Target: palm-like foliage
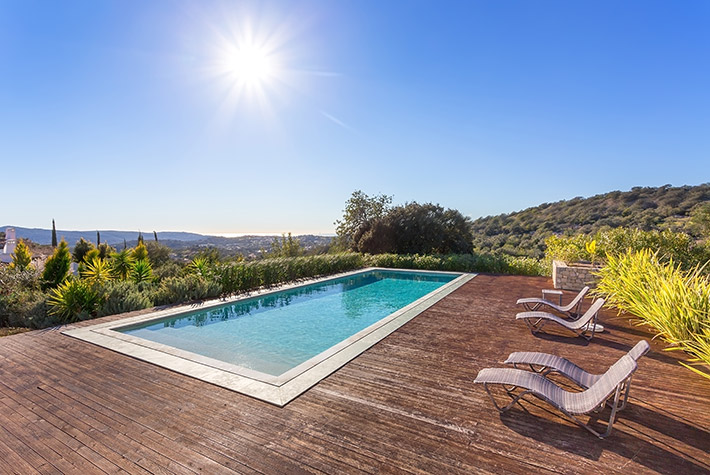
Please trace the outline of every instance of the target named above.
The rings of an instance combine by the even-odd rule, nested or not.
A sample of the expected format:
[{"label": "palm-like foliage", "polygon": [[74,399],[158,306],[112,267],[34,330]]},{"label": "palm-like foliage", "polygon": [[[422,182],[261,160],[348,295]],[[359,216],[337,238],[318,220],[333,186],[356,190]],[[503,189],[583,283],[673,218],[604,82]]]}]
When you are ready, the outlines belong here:
[{"label": "palm-like foliage", "polygon": [[67,323],[75,322],[89,317],[95,314],[101,302],[102,298],[92,285],[85,281],[76,279],[71,279],[59,285],[56,289],[52,289],[48,303],[50,307],[49,314],[58,316],[61,321]]},{"label": "palm-like foliage", "polygon": [[130,251],[125,249],[120,252],[111,254],[111,267],[112,273],[115,279],[126,280],[135,261]]},{"label": "palm-like foliage", "polygon": [[149,282],[153,279],[152,272],[152,267],[147,259],[139,259],[141,260],[136,260],[130,270],[129,276],[130,280],[136,283]]},{"label": "palm-like foliage", "polygon": [[197,256],[193,259],[188,266],[188,272],[202,277],[206,277],[211,274],[211,263],[206,258]]},{"label": "palm-like foliage", "polygon": [[86,262],[84,268],[81,273],[81,275],[90,285],[100,285],[112,279],[113,275],[111,265],[108,261],[97,256]]}]

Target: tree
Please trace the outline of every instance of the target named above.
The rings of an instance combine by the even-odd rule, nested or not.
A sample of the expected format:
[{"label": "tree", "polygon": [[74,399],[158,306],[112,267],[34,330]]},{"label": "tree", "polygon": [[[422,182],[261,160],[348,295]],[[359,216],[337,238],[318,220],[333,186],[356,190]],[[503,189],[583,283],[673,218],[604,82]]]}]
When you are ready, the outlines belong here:
[{"label": "tree", "polygon": [[427,254],[470,253],[472,249],[470,226],[470,221],[458,211],[429,203],[421,204],[414,202],[393,208],[383,217],[366,223],[354,237],[355,247],[359,252],[375,253],[392,252],[402,254]]},{"label": "tree", "polygon": [[144,238],[141,231],[139,231],[139,233],[138,237],[137,242],[139,245],[144,243]]},{"label": "tree", "polygon": [[25,244],[24,240],[19,240],[16,246],[15,250],[12,254],[12,262],[10,263],[10,267],[17,270],[26,270],[32,267],[31,264],[32,256],[29,247]]},{"label": "tree", "polygon": [[158,242],[158,238],[157,233],[154,229],[153,233],[154,235],[154,241],[157,242]]},{"label": "tree", "polygon": [[58,243],[57,241],[57,237],[55,224],[55,220],[53,218],[52,221],[52,227],[51,244],[53,248],[56,248]]},{"label": "tree", "polygon": [[47,259],[44,270],[42,274],[42,289],[55,288],[66,280],[71,266],[71,255],[66,241],[62,239],[55,250],[52,256]]},{"label": "tree", "polygon": [[74,261],[78,263],[82,263],[87,253],[91,250],[95,248],[92,242],[86,240],[82,237],[75,245],[72,255]]},{"label": "tree", "polygon": [[149,261],[155,266],[158,267],[162,265],[170,260],[170,253],[172,252],[170,248],[157,242],[153,242],[148,241],[144,245],[146,248]]},{"label": "tree", "polygon": [[287,237],[283,233],[280,241],[276,236],[271,244],[271,251],[268,257],[296,257],[304,254],[304,250],[300,242],[297,238],[293,238],[291,233],[289,232]]},{"label": "tree", "polygon": [[98,248],[101,244],[100,236],[100,232],[98,230],[96,231],[97,237],[97,241],[96,245]]},{"label": "tree", "polygon": [[355,236],[359,231],[361,235],[365,226],[371,226],[373,221],[383,218],[389,210],[392,202],[392,196],[383,195],[383,194],[370,197],[358,189],[351,196],[347,201],[344,211],[343,219],[335,221],[336,227],[337,239],[340,245],[346,248],[354,249],[355,244],[354,241]]},{"label": "tree", "polygon": [[126,250],[127,248],[127,243],[125,238],[124,237],[123,249]]},{"label": "tree", "polygon": [[694,227],[698,229],[701,235],[706,238],[710,237],[710,202],[705,202],[695,207],[691,215],[691,222]]}]

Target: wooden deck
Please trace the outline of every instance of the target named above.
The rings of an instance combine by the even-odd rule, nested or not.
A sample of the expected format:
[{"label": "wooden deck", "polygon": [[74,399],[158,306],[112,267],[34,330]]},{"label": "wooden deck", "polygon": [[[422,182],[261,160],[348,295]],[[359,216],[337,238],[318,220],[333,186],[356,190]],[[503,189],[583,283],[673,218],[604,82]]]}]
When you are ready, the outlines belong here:
[{"label": "wooden deck", "polygon": [[481,368],[498,365],[512,350],[548,351],[573,359],[589,370],[601,372],[647,333],[608,312],[601,320],[608,330],[589,343],[560,334],[535,337],[514,317],[516,297],[538,295],[540,288],[550,285],[549,279],[480,275],[324,380],[282,409],[63,335],[55,329],[0,338],[0,473],[65,472],[202,473],[401,472],[435,473],[508,472],[624,472],[697,473],[710,472],[710,382],[679,366],[673,353],[661,352],[658,344],[640,362],[627,409],[621,413],[611,437],[601,442],[539,401],[528,402],[502,416],[493,409],[484,391],[471,383]]}]

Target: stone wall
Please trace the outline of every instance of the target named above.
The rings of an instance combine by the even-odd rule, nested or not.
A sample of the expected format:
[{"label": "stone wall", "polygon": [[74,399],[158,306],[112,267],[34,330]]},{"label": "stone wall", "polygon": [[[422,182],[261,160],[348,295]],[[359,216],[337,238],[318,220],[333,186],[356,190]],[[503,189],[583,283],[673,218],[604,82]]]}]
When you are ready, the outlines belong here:
[{"label": "stone wall", "polygon": [[562,261],[554,260],[552,267],[552,275],[554,288],[559,289],[579,291],[585,286],[595,287],[597,279],[592,273],[598,271],[600,267],[587,264],[577,264],[569,265]]}]

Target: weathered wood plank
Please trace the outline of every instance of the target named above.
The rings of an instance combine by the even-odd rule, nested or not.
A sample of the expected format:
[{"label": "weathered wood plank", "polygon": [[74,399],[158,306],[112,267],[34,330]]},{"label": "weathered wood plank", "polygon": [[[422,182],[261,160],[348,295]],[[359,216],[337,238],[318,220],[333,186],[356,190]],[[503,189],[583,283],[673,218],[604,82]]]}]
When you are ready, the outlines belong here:
[{"label": "weathered wood plank", "polygon": [[541,402],[531,401],[501,417],[473,381],[480,368],[499,365],[512,350],[548,351],[571,359],[600,373],[641,338],[651,339],[645,329],[629,325],[628,317],[616,318],[613,312],[603,312],[602,322],[609,330],[588,343],[561,332],[535,337],[513,318],[516,298],[540,294],[539,289],[550,285],[549,279],[479,275],[282,409],[62,335],[55,329],[0,338],[0,471],[77,472],[238,473],[294,473],[393,472],[430,473],[629,472],[693,473],[710,472],[710,383],[684,369],[655,341],[652,352],[640,362],[629,408],[622,413],[609,440],[598,441]]}]

